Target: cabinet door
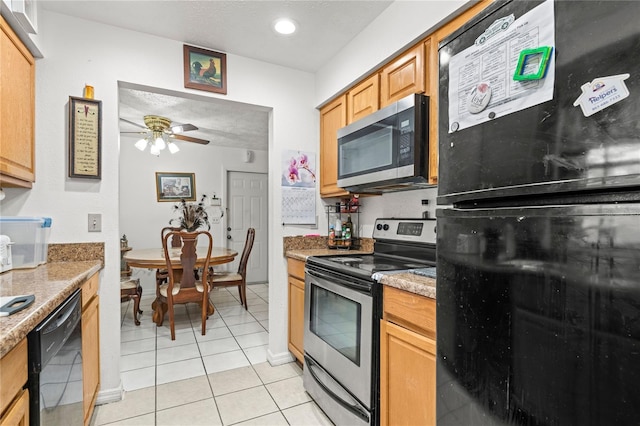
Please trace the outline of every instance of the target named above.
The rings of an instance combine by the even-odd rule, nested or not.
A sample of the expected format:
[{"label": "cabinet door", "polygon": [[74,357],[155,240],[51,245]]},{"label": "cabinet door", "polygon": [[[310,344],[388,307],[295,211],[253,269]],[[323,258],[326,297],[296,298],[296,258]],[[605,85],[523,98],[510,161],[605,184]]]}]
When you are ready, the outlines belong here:
[{"label": "cabinet door", "polygon": [[24,389],[14,401],[0,420],[0,426],[29,426],[29,394],[28,389]]},{"label": "cabinet door", "polygon": [[438,165],[438,89],[437,85],[438,79],[438,47],[435,37],[429,37],[424,42],[425,94],[429,95],[429,184],[437,185]]},{"label": "cabinet door", "polygon": [[424,54],[424,44],[420,43],[412,49],[407,51],[392,62],[382,68],[381,72],[380,93],[381,108],[386,106],[404,97],[414,93],[423,93],[425,89]]},{"label": "cabinet door", "polygon": [[0,16],[0,124],[0,180],[3,186],[31,187],[35,177],[34,123],[35,111],[35,62],[33,57],[4,20]]},{"label": "cabinet door", "polygon": [[289,296],[289,345],[289,349],[301,363],[303,362],[304,346],[303,347],[304,329],[304,281],[298,279],[291,276],[288,277]]},{"label": "cabinet door", "polygon": [[95,403],[99,386],[100,376],[99,347],[99,297],[95,296],[90,302],[82,314],[82,341],[83,363],[83,397],[84,419],[85,425],[89,424]]},{"label": "cabinet door", "polygon": [[346,125],[346,95],[343,95],[323,107],[320,111],[320,168],[321,172],[320,179],[320,195],[323,197],[333,197],[345,195],[349,193],[337,186],[337,131]]},{"label": "cabinet door", "polygon": [[408,330],[387,321],[381,319],[380,397],[381,411],[381,425],[436,425],[436,344],[434,340]]},{"label": "cabinet door", "polygon": [[347,95],[347,125],[374,112],[379,109],[379,76],[377,73],[370,77],[351,89]]}]

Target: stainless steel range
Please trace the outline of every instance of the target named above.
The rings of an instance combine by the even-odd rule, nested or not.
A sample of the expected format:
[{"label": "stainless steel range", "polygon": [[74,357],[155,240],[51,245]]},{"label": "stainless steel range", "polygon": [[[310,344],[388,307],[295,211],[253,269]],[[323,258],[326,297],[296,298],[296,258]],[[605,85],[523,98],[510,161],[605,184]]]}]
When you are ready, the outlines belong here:
[{"label": "stainless steel range", "polygon": [[362,255],[348,254],[307,258],[305,280],[305,332],[304,336],[305,364],[303,375],[304,387],[333,422],[339,425],[378,425],[379,383],[379,322],[382,311],[381,287],[376,278],[378,272],[385,272],[435,267],[435,219],[377,219],[373,230],[374,254]]}]

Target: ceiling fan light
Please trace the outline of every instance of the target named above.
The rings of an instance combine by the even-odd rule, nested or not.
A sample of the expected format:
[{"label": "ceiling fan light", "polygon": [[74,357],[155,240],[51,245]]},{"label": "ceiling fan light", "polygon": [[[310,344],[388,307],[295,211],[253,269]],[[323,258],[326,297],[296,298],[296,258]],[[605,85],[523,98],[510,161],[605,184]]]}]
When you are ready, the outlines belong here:
[{"label": "ceiling fan light", "polygon": [[146,147],[148,144],[148,142],[146,138],[142,138],[135,143],[134,146],[141,151],[144,151]]},{"label": "ceiling fan light", "polygon": [[174,154],[181,150],[180,149],[175,143],[169,142],[167,144],[169,150],[171,154]]},{"label": "ceiling fan light", "polygon": [[157,145],[156,143],[152,143],[150,149],[150,154],[157,156],[159,156],[160,152],[160,150]]},{"label": "ceiling fan light", "polygon": [[161,134],[155,140],[155,146],[160,150],[161,150],[165,149],[166,145],[166,144]]}]

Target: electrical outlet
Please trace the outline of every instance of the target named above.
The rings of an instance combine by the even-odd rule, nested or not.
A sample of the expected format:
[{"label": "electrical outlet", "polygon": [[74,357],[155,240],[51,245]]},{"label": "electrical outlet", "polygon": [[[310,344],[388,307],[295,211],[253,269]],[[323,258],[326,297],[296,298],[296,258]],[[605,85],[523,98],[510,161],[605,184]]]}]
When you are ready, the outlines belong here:
[{"label": "electrical outlet", "polygon": [[101,232],[102,225],[101,222],[101,214],[88,214],[88,231],[91,232]]}]

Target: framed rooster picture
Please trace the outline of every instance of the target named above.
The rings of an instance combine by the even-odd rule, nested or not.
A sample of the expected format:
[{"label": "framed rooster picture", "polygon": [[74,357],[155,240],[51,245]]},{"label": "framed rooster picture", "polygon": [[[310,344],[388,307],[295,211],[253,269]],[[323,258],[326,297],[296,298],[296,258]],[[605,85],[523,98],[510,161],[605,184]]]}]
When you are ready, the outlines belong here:
[{"label": "framed rooster picture", "polygon": [[217,93],[226,95],[227,89],[226,54],[186,45],[183,46],[184,60],[184,87],[189,88]]}]

